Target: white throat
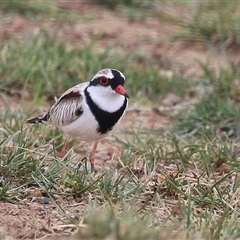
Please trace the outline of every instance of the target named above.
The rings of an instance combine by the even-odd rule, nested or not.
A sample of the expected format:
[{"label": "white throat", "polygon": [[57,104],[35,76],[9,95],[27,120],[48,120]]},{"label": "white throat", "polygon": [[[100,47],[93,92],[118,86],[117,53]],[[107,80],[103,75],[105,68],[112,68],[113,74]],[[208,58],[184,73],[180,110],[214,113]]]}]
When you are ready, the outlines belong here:
[{"label": "white throat", "polygon": [[115,112],[120,109],[123,105],[125,100],[125,96],[121,95],[117,93],[109,86],[110,87],[105,87],[101,86],[97,85],[99,86],[89,86],[87,89],[88,92],[91,98],[96,105],[103,110],[111,113],[114,112]]}]

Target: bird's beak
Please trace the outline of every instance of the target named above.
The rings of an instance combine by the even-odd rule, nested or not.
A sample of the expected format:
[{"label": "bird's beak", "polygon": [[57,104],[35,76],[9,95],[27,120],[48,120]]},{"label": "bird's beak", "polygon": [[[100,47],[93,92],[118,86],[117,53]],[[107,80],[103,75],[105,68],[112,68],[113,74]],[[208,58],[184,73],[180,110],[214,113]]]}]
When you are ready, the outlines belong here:
[{"label": "bird's beak", "polygon": [[127,94],[125,89],[122,85],[118,85],[115,89],[116,93],[121,94],[119,95],[123,95],[128,98],[129,98],[129,95]]}]

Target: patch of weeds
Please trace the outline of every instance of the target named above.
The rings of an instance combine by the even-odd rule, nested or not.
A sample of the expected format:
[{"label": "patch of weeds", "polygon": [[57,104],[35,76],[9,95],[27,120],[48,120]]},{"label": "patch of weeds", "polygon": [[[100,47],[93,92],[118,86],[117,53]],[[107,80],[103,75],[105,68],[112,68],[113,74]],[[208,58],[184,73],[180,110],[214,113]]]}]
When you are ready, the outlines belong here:
[{"label": "patch of weeds", "polygon": [[[82,196],[85,192],[89,192],[94,191],[97,187],[97,186],[102,180],[105,174],[101,174],[99,177],[98,175],[95,179],[94,177],[90,175],[88,171],[86,171],[86,165],[85,167],[85,171],[79,171],[77,170],[71,173],[66,174],[65,178],[64,179],[64,185],[65,187],[70,189],[69,195],[70,194],[72,195],[70,196],[78,197]],[[82,167],[84,166],[79,166],[78,164],[78,167]]]},{"label": "patch of weeds", "polygon": [[11,188],[11,184],[2,177],[1,176],[0,183],[0,201],[8,201],[10,202],[12,197],[14,194],[14,193]]},{"label": "patch of weeds", "polygon": [[176,161],[180,161],[183,165],[181,166],[188,167],[190,163],[190,165],[197,165],[200,169],[204,169],[205,173],[209,176],[218,168],[223,164],[227,164],[226,172],[230,172],[231,168],[237,169],[239,166],[238,161],[239,157],[238,154],[237,145],[227,138],[223,139],[219,137],[220,138],[209,138],[209,135],[203,133],[197,137],[199,138],[190,138],[186,141],[181,138],[174,136],[171,137],[171,141],[169,138],[169,146],[170,150],[166,152],[165,157],[166,160]]},{"label": "patch of weeds", "polygon": [[[12,39],[7,43],[3,43],[2,48],[2,54],[1,77],[0,88],[11,93],[16,94],[15,91],[21,93],[21,89],[23,89],[32,92],[34,91],[34,96],[38,96],[42,93],[55,95],[56,93],[61,91],[71,84],[72,79],[77,78],[76,66],[77,64],[77,53],[73,51],[68,51],[66,46],[61,43],[56,43],[55,38],[50,36],[46,33],[41,33],[40,35],[32,39],[28,40],[28,44],[19,42],[19,41]],[[65,69],[61,69],[62,65],[64,65]],[[29,84],[30,88],[25,87]],[[67,77],[68,81],[64,81]],[[71,72],[70,77],[68,72]]]},{"label": "patch of weeds", "polygon": [[206,1],[199,1],[192,3],[192,9],[191,14],[189,19],[179,22],[183,29],[182,33],[178,34],[176,37],[177,39],[195,41],[201,41],[210,43],[215,44],[223,44],[226,48],[234,44],[239,44],[240,42],[239,33],[240,35],[239,22],[240,21],[239,14],[239,1],[213,1],[210,0]]},{"label": "patch of weeds", "polygon": [[239,232],[240,230],[239,226],[236,222],[237,212],[235,211],[231,214],[230,215],[230,210],[231,209],[227,208],[220,214],[219,213],[219,217],[217,220],[214,214],[210,214],[202,221],[205,222],[205,230],[203,230],[203,236],[208,236],[208,238],[213,239],[235,239],[239,236]]},{"label": "patch of weeds", "polygon": [[[5,181],[10,181],[13,185],[17,186],[24,185],[30,185],[34,182],[31,177],[32,173],[36,173],[36,172],[40,167],[40,169],[44,168],[44,158],[45,160],[44,154],[41,153],[41,149],[36,148],[35,150],[29,150],[31,140],[28,139],[30,133],[25,130],[19,130],[14,133],[3,138],[0,144],[1,153],[0,170],[0,174],[4,177]],[[35,153],[37,157],[34,156]]]},{"label": "patch of weeds", "polygon": [[207,173],[212,171],[211,168],[217,168],[221,166],[221,164],[226,163],[237,168],[238,157],[237,148],[233,142],[227,138],[223,139],[221,137],[210,140],[209,135],[203,133],[197,138],[193,137],[188,139],[187,141],[180,137],[172,134],[165,135],[163,134],[156,137],[155,134],[147,136],[138,132],[131,141],[126,141],[117,139],[124,147],[120,160],[122,168],[123,167],[144,169],[149,175],[153,171],[155,171],[158,164],[159,163],[168,161],[176,164],[176,167],[180,169],[192,165],[197,164],[198,167],[203,168]]},{"label": "patch of weeds", "polygon": [[17,110],[15,111],[11,109],[5,109],[4,112],[3,116],[0,116],[0,119],[2,127],[0,135],[2,135],[2,134],[7,137],[17,132],[23,128],[23,124],[24,118],[25,116],[21,110]]},{"label": "patch of weeds", "polygon": [[102,4],[108,8],[111,9],[115,9],[119,6],[125,6],[135,8],[150,8],[148,7],[154,6],[155,3],[159,1],[157,0],[146,0],[142,1],[134,0],[114,0],[116,1],[106,0],[101,1],[97,0],[91,0],[91,2]]},{"label": "patch of weeds", "polygon": [[133,135],[131,140],[127,140],[115,138],[124,147],[121,156],[120,163],[121,167],[133,169],[135,168],[144,169],[148,173],[152,171],[155,166],[157,162],[165,158],[164,154],[165,152],[163,148],[164,144],[166,143],[165,140],[155,136],[150,133],[142,132],[140,130],[137,132],[132,132]]},{"label": "patch of weeds", "polygon": [[108,201],[110,200],[115,203],[119,201],[122,202],[124,199],[124,201],[128,201],[133,198],[136,194],[141,194],[145,188],[145,186],[141,184],[138,180],[134,175],[130,173],[126,174],[116,171],[111,171],[107,173],[106,173],[98,184],[98,189],[103,198],[107,200]]},{"label": "patch of weeds", "polygon": [[9,93],[22,96],[22,106],[25,101],[24,92],[29,91],[34,100],[33,105],[33,110],[43,102],[47,98],[51,99],[55,96],[58,96],[66,90],[76,84],[90,80],[101,68],[116,68],[122,71],[126,75],[127,79],[126,85],[131,96],[144,99],[147,97],[151,98],[162,97],[169,92],[175,93],[182,96],[190,87],[190,82],[177,74],[174,74],[166,80],[166,76],[159,74],[159,63],[153,60],[144,59],[144,63],[145,67],[141,69],[142,61],[138,62],[139,56],[133,53],[125,54],[117,54],[110,48],[100,53],[95,51],[92,44],[81,49],[69,49],[67,44],[62,42],[58,42],[56,37],[50,35],[45,32],[41,32],[40,34],[31,39],[26,40],[28,44],[12,39],[9,42],[1,43],[1,57],[2,63],[0,69],[0,89]]},{"label": "patch of weeds", "polygon": [[[226,168],[227,173],[216,171],[216,163],[220,158],[221,160],[218,164],[222,164],[222,160],[226,163],[231,165],[234,162],[238,161],[236,156],[230,156],[231,152],[231,143],[227,143],[221,140],[212,142],[203,140],[200,142],[196,143],[197,139],[192,139],[194,143],[179,142],[175,142],[171,148],[171,154],[175,159],[176,163],[180,160],[188,158],[188,163],[179,168],[175,167],[171,172],[162,170],[158,174],[155,181],[155,197],[153,202],[157,212],[158,207],[157,203],[165,205],[169,212],[169,217],[173,222],[175,217],[181,220],[180,224],[186,228],[186,234],[189,236],[195,236],[198,234],[204,236],[206,232],[208,236],[219,237],[223,235],[220,228],[226,225],[220,222],[224,219],[228,219],[226,223],[237,216],[236,214],[238,206],[238,200],[239,194],[237,190],[239,184],[238,167],[233,172]],[[234,236],[237,224],[228,232],[228,225],[224,228],[225,234],[229,234],[229,236]],[[167,201],[171,206],[166,206]],[[170,164],[174,164],[173,158]],[[168,153],[165,157],[168,158]],[[165,161],[165,166],[167,166]],[[206,226],[208,230],[206,231]]]},{"label": "patch of weeds", "polygon": [[[53,150],[49,144],[44,144],[45,138],[49,133],[46,128],[39,135],[39,126],[28,128],[23,125],[24,114],[19,111],[13,111],[7,110],[5,116],[1,120],[2,124],[0,130],[0,152],[1,156],[0,163],[0,175],[4,183],[8,183],[2,190],[7,186],[12,193],[11,197],[18,195],[28,186],[39,186],[45,191],[57,191],[61,177],[61,173],[64,173],[63,168],[69,168],[68,163],[59,163],[54,157]],[[53,135],[51,135],[51,140],[54,140]],[[3,191],[7,194],[9,191]]]},{"label": "patch of weeds", "polygon": [[164,98],[167,94],[168,92],[173,93],[179,96],[184,96],[190,88],[190,81],[189,81],[183,77],[178,74],[174,73],[172,77],[168,78],[160,73],[159,74],[159,70],[156,65],[156,67],[150,67],[145,71],[143,72],[138,69],[132,69],[130,77],[133,81],[129,83],[130,85],[130,90],[133,89],[139,89],[135,94],[140,97],[148,96],[152,101]]},{"label": "patch of weeds", "polygon": [[[179,171],[175,175],[171,175],[167,177],[165,183],[160,186],[158,190],[160,194],[166,198],[170,199],[186,201],[190,201],[196,207],[211,209],[213,207],[220,209],[225,206],[224,200],[222,196],[224,196],[221,191],[219,195],[215,193],[220,190],[219,189],[220,184],[216,183],[215,184],[211,184],[207,182],[207,177],[203,176],[198,177],[193,175],[188,174],[184,171]],[[223,181],[227,178],[225,177],[221,180]],[[194,176],[196,178],[194,181]],[[226,194],[225,197],[229,195]]]},{"label": "patch of weeds", "polygon": [[151,222],[146,218],[148,217],[141,216],[135,211],[132,209],[124,209],[120,212],[118,212],[113,209],[106,208],[97,211],[95,210],[90,211],[86,216],[84,220],[84,225],[88,226],[84,229],[80,227],[77,232],[76,237],[83,239],[104,239],[112,236],[116,239],[120,240],[127,239],[131,240],[136,239],[158,239],[158,231],[151,226]]},{"label": "patch of weeds", "polygon": [[240,97],[239,89],[240,83],[240,72],[239,67],[238,65],[234,63],[230,63],[230,66],[226,68],[221,68],[219,69],[219,73],[214,73],[216,72],[212,71],[208,64],[203,64],[199,63],[203,71],[203,76],[200,78],[204,79],[206,85],[212,87],[213,89],[213,94],[217,96],[224,101],[229,98],[234,100],[237,103],[239,103]]},{"label": "patch of weeds", "polygon": [[57,20],[71,20],[79,18],[79,16],[78,16],[72,12],[60,9],[57,5],[57,4],[50,0],[45,0],[44,2],[40,1],[32,2],[34,1],[28,0],[21,1],[15,0],[9,0],[7,1],[1,1],[0,4],[0,11],[6,14],[12,13],[21,15],[31,19],[36,19],[36,17],[49,16],[54,17],[59,19]]},{"label": "patch of weeds", "polygon": [[221,69],[219,74],[213,73],[207,66],[203,66],[204,72],[203,78],[212,89],[212,92],[204,95],[200,101],[196,104],[194,109],[187,109],[180,113],[177,117],[179,123],[174,127],[173,131],[182,136],[190,136],[198,134],[202,132],[206,133],[210,136],[223,136],[230,137],[234,139],[239,139],[240,126],[239,124],[240,120],[239,97],[239,79],[240,73],[237,67],[233,64],[230,68],[226,69]]},{"label": "patch of weeds", "polygon": [[224,136],[233,138],[238,140],[239,136],[240,126],[239,127],[240,113],[238,107],[233,100],[229,99],[224,101],[220,98],[216,96],[215,97],[209,96],[204,96],[200,102],[196,104],[194,110],[188,110],[181,113],[178,117],[179,123],[174,127],[173,131],[182,136],[182,137],[186,137],[191,136],[204,132],[209,135],[214,136]]},{"label": "patch of weeds", "polygon": [[196,236],[196,233],[204,239],[235,239],[239,236],[239,232],[240,228],[236,221],[238,213],[237,213],[236,209],[229,210],[231,209],[227,206],[220,211],[216,211],[214,207],[211,210],[195,209],[190,200],[182,204],[182,210],[184,211],[186,218],[182,221],[185,223],[187,235],[192,237],[189,238],[194,240],[193,236]]},{"label": "patch of weeds", "polygon": [[198,206],[206,206],[210,207],[214,205],[220,209],[229,198],[231,191],[231,187],[229,187],[228,182],[233,172],[238,169],[239,165],[238,161],[239,159],[238,155],[233,152],[234,146],[230,141],[223,140],[219,138],[214,141],[210,141],[207,135],[199,140],[194,138],[188,141],[183,141],[174,136],[161,136],[162,139],[144,139],[143,135],[138,134],[136,139],[131,140],[131,145],[127,142],[124,143],[127,154],[131,157],[131,162],[124,162],[124,151],[121,158],[122,164],[131,164],[129,168],[137,178],[144,181],[147,187],[150,181],[156,182],[158,191],[163,197],[167,197],[177,199],[184,199],[188,198],[188,192],[191,188],[191,200]]},{"label": "patch of weeds", "polygon": [[[61,160],[55,158],[51,144],[45,142],[47,138],[51,141],[58,141],[58,132],[39,125],[23,128],[18,122],[20,129],[13,124],[25,116],[24,115],[7,112],[9,117],[4,120],[0,130],[2,130],[10,117],[16,120],[8,125],[8,134],[1,134],[0,151],[0,200],[5,201],[21,200],[28,201],[24,194],[31,187],[37,188],[43,196],[48,196],[59,211],[65,223],[70,223],[73,228],[78,229],[74,237],[81,239],[106,238],[112,236],[119,239],[176,239],[175,235],[181,227],[181,239],[192,239],[188,236],[212,236],[221,237],[222,233],[230,238],[236,235],[237,225],[231,226],[226,223],[237,219],[234,208],[238,209],[239,187],[240,182],[238,177],[239,159],[238,155],[231,152],[234,146],[229,142],[220,138],[213,141],[207,141],[208,135],[186,141],[170,134],[164,134],[159,131],[149,131],[142,129],[131,135],[132,139],[128,141],[121,139],[117,141],[124,147],[122,153],[119,157],[119,163],[115,168],[103,173],[92,174],[88,171],[85,163],[76,164],[76,162],[71,154],[66,158]],[[84,208],[88,210],[84,217],[69,208],[67,200],[59,201],[59,199],[69,198],[71,204],[84,203]],[[230,170],[226,173],[220,173],[215,170],[224,163],[228,165]],[[228,221],[223,223],[224,231],[219,232],[220,222],[225,219]],[[102,205],[97,209],[89,210],[89,206],[98,205]],[[229,209],[224,218],[223,209]],[[207,226],[210,231],[205,231]]]}]

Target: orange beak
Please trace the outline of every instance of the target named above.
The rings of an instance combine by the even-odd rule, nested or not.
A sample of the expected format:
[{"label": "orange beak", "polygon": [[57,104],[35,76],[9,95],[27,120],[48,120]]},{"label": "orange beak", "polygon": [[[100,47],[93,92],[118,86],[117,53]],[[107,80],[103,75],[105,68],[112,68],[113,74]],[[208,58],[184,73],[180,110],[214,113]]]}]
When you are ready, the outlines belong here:
[{"label": "orange beak", "polygon": [[126,91],[122,85],[118,85],[115,89],[115,90],[118,94],[123,95],[128,98],[129,98],[128,93],[127,95]]}]

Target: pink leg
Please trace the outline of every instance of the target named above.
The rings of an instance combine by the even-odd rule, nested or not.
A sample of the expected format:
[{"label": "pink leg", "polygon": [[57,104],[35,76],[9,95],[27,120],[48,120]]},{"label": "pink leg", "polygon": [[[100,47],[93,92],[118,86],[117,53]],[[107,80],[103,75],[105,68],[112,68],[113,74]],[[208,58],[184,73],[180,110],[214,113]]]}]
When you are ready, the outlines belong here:
[{"label": "pink leg", "polygon": [[89,157],[90,158],[91,172],[94,172],[95,170],[94,163],[95,159],[95,155],[98,144],[98,142],[97,140],[94,144],[94,145]]},{"label": "pink leg", "polygon": [[57,157],[62,158],[64,157],[69,150],[70,148],[69,143],[69,139],[67,138],[66,137],[63,148],[62,147],[61,151],[57,152],[56,155]]}]

